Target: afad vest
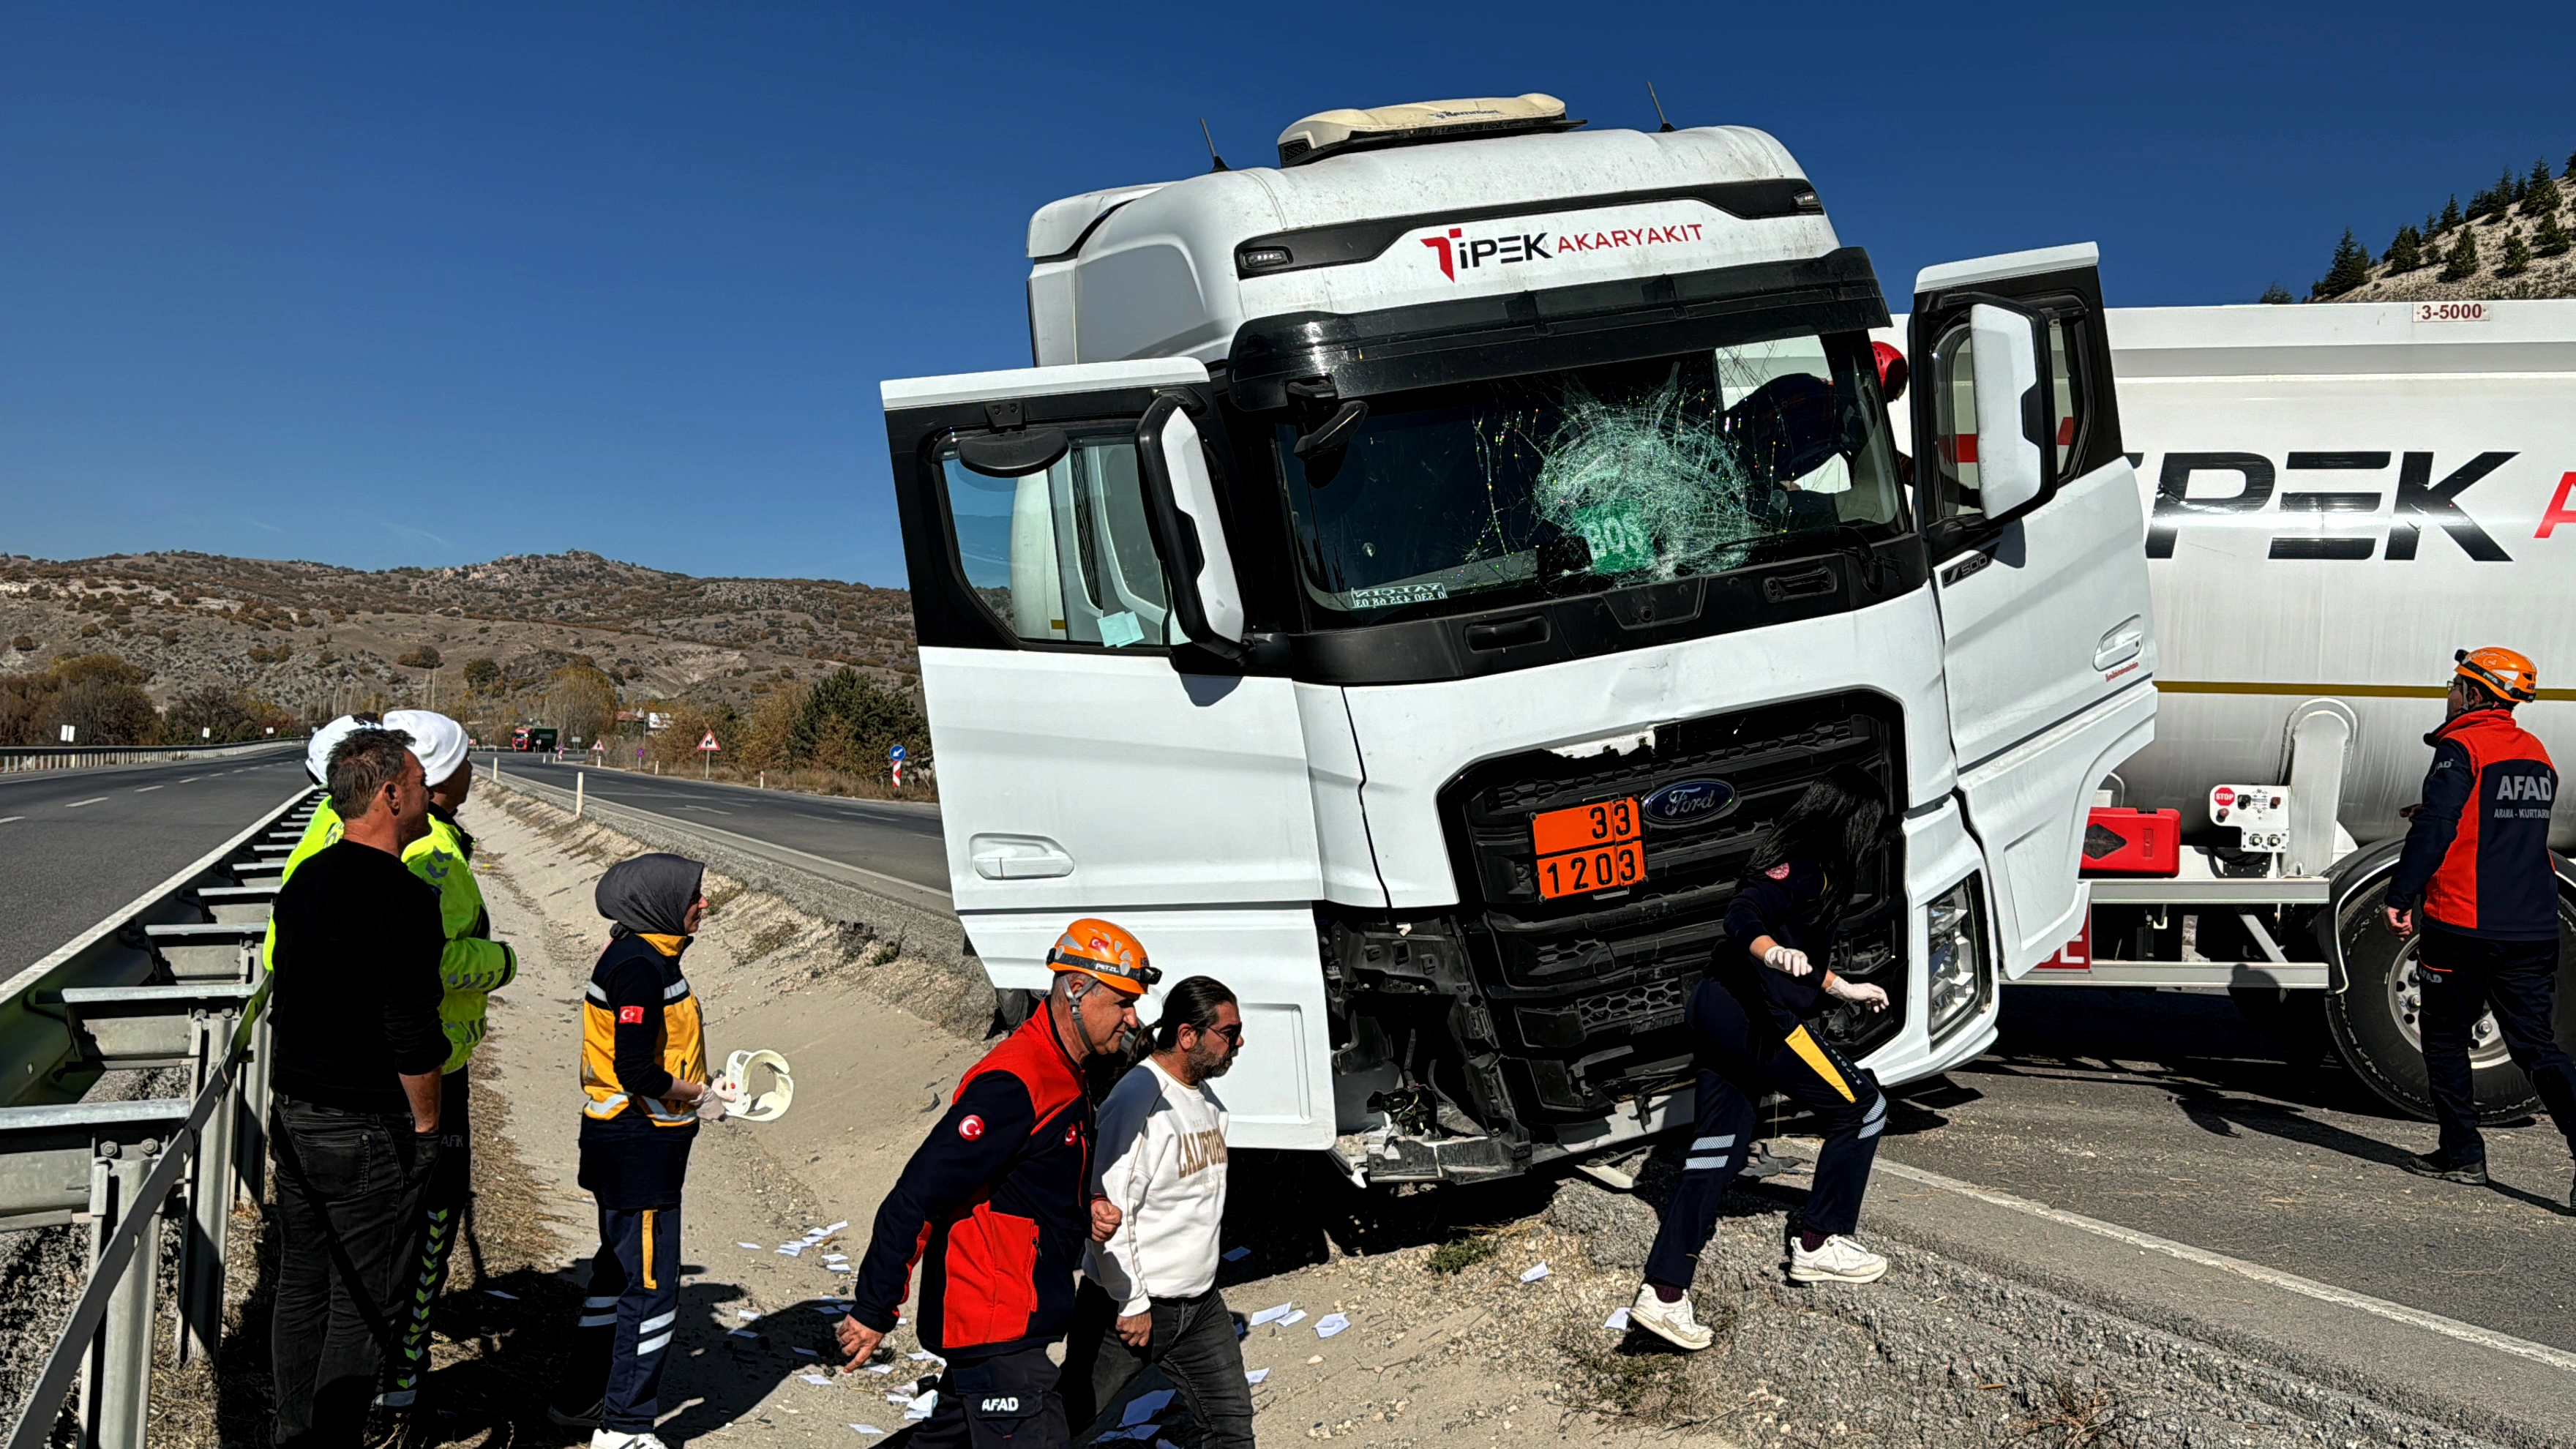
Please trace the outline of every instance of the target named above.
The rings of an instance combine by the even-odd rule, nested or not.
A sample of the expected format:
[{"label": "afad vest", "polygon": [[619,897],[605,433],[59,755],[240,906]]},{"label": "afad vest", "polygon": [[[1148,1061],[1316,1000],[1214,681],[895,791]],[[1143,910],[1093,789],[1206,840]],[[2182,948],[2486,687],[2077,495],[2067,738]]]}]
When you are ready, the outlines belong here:
[{"label": "afad vest", "polygon": [[2547,841],[2557,775],[2544,746],[2502,709],[2486,709],[2460,715],[2426,737],[2431,744],[2448,740],[2465,749],[2470,759],[2471,790],[2460,811],[2452,842],[2428,883],[2422,909],[2433,923],[2460,931],[2503,938],[2549,939],[2557,935],[2557,884]]}]

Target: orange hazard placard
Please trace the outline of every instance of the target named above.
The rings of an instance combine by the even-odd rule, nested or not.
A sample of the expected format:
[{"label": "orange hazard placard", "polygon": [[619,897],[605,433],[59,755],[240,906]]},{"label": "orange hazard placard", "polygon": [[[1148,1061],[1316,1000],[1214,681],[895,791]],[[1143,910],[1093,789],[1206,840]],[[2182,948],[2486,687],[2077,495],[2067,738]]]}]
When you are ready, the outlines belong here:
[{"label": "orange hazard placard", "polygon": [[1543,898],[1622,888],[1645,879],[1638,801],[1631,797],[1540,813],[1531,820],[1538,887]]}]

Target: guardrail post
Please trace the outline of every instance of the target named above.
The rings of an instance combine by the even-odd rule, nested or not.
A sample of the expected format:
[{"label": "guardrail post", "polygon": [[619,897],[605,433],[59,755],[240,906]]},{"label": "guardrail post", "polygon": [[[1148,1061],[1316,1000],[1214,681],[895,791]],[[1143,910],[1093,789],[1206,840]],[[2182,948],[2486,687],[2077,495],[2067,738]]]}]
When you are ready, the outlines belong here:
[{"label": "guardrail post", "polygon": [[[143,1449],[148,1411],[152,1321],[157,1289],[158,1244],[147,1235],[111,1295],[105,1317],[92,1344],[84,1379],[82,1404],[86,1443],[101,1449]],[[93,1166],[91,1208],[91,1258],[93,1274],[101,1251],[139,1194],[161,1145],[148,1137],[130,1145],[103,1139],[96,1144]]]},{"label": "guardrail post", "polygon": [[[192,1221],[182,1235],[178,1311],[174,1343],[175,1358],[182,1365],[213,1355],[220,1338],[227,1267],[228,1217],[232,1201],[231,1181],[240,1090],[237,1074],[211,1117],[192,1157],[188,1200]],[[193,1020],[197,1057],[191,1096],[201,1093],[223,1065],[239,1021],[237,1012],[198,1012]]]}]

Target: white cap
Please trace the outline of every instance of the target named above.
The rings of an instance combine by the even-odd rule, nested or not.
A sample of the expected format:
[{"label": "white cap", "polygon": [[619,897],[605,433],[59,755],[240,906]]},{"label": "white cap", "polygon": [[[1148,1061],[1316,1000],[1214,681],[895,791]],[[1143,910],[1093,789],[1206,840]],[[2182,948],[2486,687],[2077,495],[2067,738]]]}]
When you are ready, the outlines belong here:
[{"label": "white cap", "polygon": [[381,726],[361,722],[352,715],[343,715],[316,729],[308,744],[307,759],[308,773],[317,785],[328,787],[327,769],[330,756],[335,747],[350,734],[360,729],[377,728]]},{"label": "white cap", "polygon": [[385,713],[384,728],[405,732],[410,738],[409,749],[421,762],[426,786],[434,787],[451,777],[466,760],[468,745],[467,735],[459,724],[443,714],[420,709],[398,709]]}]

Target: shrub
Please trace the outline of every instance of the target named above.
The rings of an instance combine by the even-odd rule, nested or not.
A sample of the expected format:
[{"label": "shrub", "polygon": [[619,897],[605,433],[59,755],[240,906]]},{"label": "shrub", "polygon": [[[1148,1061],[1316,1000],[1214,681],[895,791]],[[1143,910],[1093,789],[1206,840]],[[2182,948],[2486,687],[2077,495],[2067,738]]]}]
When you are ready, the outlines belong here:
[{"label": "shrub", "polygon": [[2262,303],[2272,305],[2291,305],[2297,299],[2276,279],[2267,288],[2258,300]]},{"label": "shrub", "polygon": [[2343,295],[2370,281],[2370,260],[2367,251],[2356,240],[2351,230],[2347,228],[2337,246],[2328,273],[2313,286],[2312,296],[2327,298]]},{"label": "shrub", "polygon": [[2533,231],[2533,247],[2536,254],[2543,257],[2556,257],[2565,255],[2570,251],[2571,241],[2569,232],[2555,213],[2543,216]]},{"label": "shrub", "polygon": [[2461,281],[2477,276],[2482,269],[2474,232],[2463,229],[2440,274],[2442,281]]},{"label": "shrub", "polygon": [[443,664],[443,656],[434,646],[423,645],[398,657],[395,662],[399,667],[438,670]]},{"label": "shrub", "polygon": [[2424,263],[2419,235],[2412,225],[2400,228],[2390,246],[2386,258],[2391,275],[2399,275],[2419,269]]},{"label": "shrub", "polygon": [[2497,270],[2498,277],[2513,277],[2521,275],[2529,270],[2533,253],[2519,232],[2509,232]]}]

